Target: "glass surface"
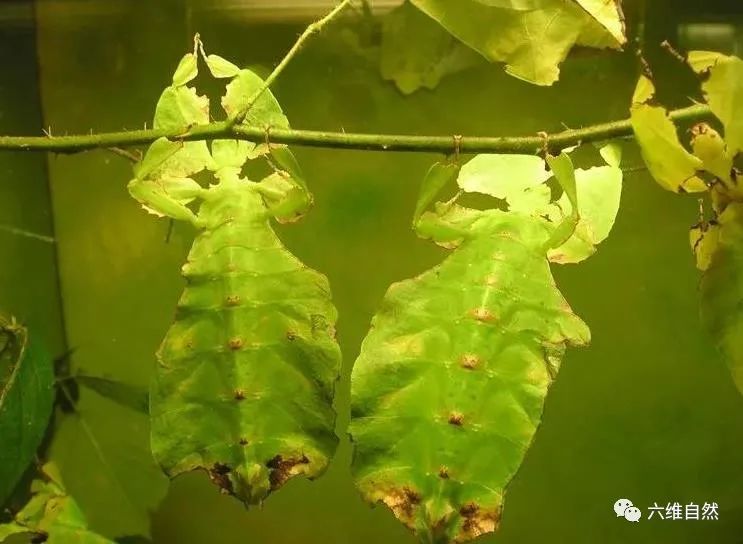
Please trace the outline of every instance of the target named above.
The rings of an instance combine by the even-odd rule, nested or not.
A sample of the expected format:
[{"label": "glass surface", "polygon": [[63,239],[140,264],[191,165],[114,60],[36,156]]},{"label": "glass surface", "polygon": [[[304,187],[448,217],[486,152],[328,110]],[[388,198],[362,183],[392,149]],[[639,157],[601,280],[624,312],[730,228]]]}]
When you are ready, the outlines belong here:
[{"label": "glass surface", "polygon": [[[625,144],[623,202],[614,231],[595,256],[579,266],[554,267],[558,284],[575,311],[592,327],[592,346],[569,350],[546,404],[543,423],[508,493],[500,533],[477,540],[483,543],[738,543],[743,537],[743,400],[698,320],[697,275],[688,247],[687,228],[697,220],[697,202],[665,192],[650,179],[631,140]],[[300,224],[279,227],[280,237],[301,260],[328,275],[339,312],[338,337],[345,357],[336,400],[341,444],[328,472],[315,482],[293,479],[261,507],[249,510],[217,490],[202,472],[177,478],[151,519],[154,543],[358,544],[415,542],[411,534],[383,507],[371,508],[361,500],[350,478],[351,447],[347,438],[349,373],[371,319],[389,283],[418,274],[443,258],[445,252],[416,237],[409,227],[419,182],[436,155],[295,148],[316,199],[314,208]],[[155,363],[154,354],[173,317],[183,282],[178,274],[195,232],[178,224],[167,242],[168,224],[144,213],[125,191],[132,167],[118,155],[102,150],[83,154],[50,156],[0,153],[0,223],[57,238],[56,245],[0,232],[0,309],[25,317],[47,340],[52,354],[74,347],[74,368],[142,385],[147,384]],[[140,128],[151,123],[155,102],[197,31],[209,50],[266,74],[289,49],[312,11],[266,10],[270,2],[188,0],[128,1],[43,0],[0,3],[0,133],[37,133],[46,126],[55,134]],[[638,70],[634,53],[579,52],[563,65],[560,82],[549,88],[534,87],[506,75],[500,66],[483,64],[444,79],[439,88],[406,97],[380,78],[372,37],[355,39],[360,26],[350,20],[313,39],[275,84],[275,93],[294,127],[337,131],[422,134],[521,135],[625,118]],[[656,45],[666,38],[686,48],[709,47],[740,54],[743,20],[736,2],[699,3],[647,2],[644,43],[668,104],[685,105],[693,91],[678,62]],[[122,530],[128,493],[149,493],[126,472],[105,476],[111,470],[79,425],[68,422],[59,431],[52,452],[70,491],[78,498],[94,527],[113,534]],[[147,420],[84,390],[79,404],[97,441],[121,460],[147,454]],[[716,501],[720,506],[719,522],[619,523],[611,507],[625,495],[640,505]],[[639,2],[624,2],[631,23],[638,23]],[[56,250],[61,292],[57,297]]]}]

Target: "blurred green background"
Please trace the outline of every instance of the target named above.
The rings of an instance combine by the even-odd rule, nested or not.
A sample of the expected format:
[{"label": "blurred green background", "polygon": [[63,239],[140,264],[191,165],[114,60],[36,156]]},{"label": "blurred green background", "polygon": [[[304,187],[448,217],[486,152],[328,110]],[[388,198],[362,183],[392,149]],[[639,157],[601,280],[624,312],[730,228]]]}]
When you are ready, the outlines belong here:
[{"label": "blurred green background", "polygon": [[[582,265],[555,269],[558,285],[594,334],[590,348],[569,351],[546,403],[544,422],[508,494],[500,533],[480,539],[482,543],[592,542],[743,543],[743,401],[698,320],[696,292],[698,278],[688,246],[686,228],[697,220],[697,200],[664,192],[647,176],[633,143],[626,142],[623,167],[628,169],[620,212],[613,235]],[[345,362],[336,402],[341,445],[329,472],[316,482],[294,479],[259,508],[248,511],[197,473],[178,478],[168,486],[148,455],[147,420],[90,392],[82,391],[78,416],[63,417],[50,453],[95,529],[113,537],[149,530],[155,543],[358,544],[414,542],[412,537],[384,507],[370,508],[356,494],[349,475],[351,449],[346,436],[350,369],[374,311],[389,283],[419,273],[440,260],[445,253],[415,236],[409,227],[418,184],[435,156],[296,148],[296,152],[315,194],[316,207],[300,224],[278,229],[289,248],[309,265],[329,275],[340,317],[338,331]],[[145,386],[154,366],[154,353],[170,323],[183,283],[178,273],[195,232],[178,224],[167,242],[168,224],[144,213],[125,191],[131,165],[107,150],[68,156],[0,153],[0,224],[57,238],[54,244],[0,230],[0,308],[23,319],[55,355],[73,348],[73,367]],[[47,126],[55,134],[140,128],[150,122],[156,101],[182,54],[191,48],[193,33],[199,32],[208,50],[263,71],[270,70],[296,39],[312,9],[295,13],[244,0],[37,0],[0,3],[0,133],[32,134]],[[535,87],[506,76],[499,66],[483,64],[446,78],[437,89],[406,97],[380,78],[374,43],[376,30],[354,16],[314,39],[278,81],[274,91],[294,127],[341,131],[474,135],[529,134],[625,117],[638,68],[634,53],[579,52],[563,65],[561,81],[552,88]],[[736,2],[675,3],[665,1],[625,2],[631,34],[644,44],[667,104],[685,106],[696,92],[682,68],[656,45],[666,38],[683,47],[743,53],[743,16]],[[613,515],[613,501],[627,497],[646,512],[651,504],[718,502],[720,521],[645,520],[635,525]]]}]

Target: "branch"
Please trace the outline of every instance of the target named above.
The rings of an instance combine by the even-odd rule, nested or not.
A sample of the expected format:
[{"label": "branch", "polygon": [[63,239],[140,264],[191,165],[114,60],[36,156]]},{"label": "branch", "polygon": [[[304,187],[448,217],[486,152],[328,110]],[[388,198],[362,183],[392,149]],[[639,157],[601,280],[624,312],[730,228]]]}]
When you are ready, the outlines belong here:
[{"label": "branch", "polygon": [[[161,129],[128,131],[108,133],[46,137],[42,136],[0,136],[0,150],[19,151],[42,151],[62,153],[72,153],[101,148],[141,146],[149,144],[162,136],[175,141],[189,141],[223,139],[240,139],[264,144],[268,136],[271,143],[325,148],[366,150],[371,151],[453,153],[488,153],[501,154],[514,153],[535,154],[546,147],[552,151],[563,149],[577,144],[631,137],[633,132],[629,118],[550,134],[543,133],[533,136],[512,137],[436,136],[349,133],[286,129],[272,129],[268,132],[262,128],[231,125],[229,121],[194,126],[187,130],[167,130]],[[668,112],[672,121],[691,122],[712,118],[712,114],[707,106],[696,105]]]},{"label": "branch", "polygon": [[247,114],[260,97],[273,83],[303,46],[305,41],[315,33],[319,33],[323,27],[332,21],[343,9],[351,4],[351,0],[344,0],[324,17],[309,25],[299,37],[293,46],[281,61],[266,79],[263,85],[248,102],[244,108],[228,121],[229,126],[233,126],[241,124]]}]

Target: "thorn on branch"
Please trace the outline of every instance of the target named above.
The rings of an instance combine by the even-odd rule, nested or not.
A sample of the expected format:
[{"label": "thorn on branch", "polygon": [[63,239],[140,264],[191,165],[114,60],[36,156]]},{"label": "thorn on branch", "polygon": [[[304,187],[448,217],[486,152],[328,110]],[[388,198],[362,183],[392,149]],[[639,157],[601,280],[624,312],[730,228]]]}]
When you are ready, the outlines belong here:
[{"label": "thorn on branch", "polygon": [[537,131],[537,136],[542,139],[542,144],[538,152],[538,153],[542,158],[546,158],[549,153],[549,134],[545,131]]},{"label": "thorn on branch", "polygon": [[454,162],[459,164],[460,157],[461,145],[463,137],[462,135],[453,135],[454,148],[453,153],[454,151]]}]

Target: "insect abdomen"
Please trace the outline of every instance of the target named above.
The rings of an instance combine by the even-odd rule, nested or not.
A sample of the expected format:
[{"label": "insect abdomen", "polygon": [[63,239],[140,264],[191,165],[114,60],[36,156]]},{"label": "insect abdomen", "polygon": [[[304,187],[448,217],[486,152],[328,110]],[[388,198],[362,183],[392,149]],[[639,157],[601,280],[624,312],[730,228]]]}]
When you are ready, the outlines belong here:
[{"label": "insect abdomen", "polygon": [[[248,502],[257,502],[292,476],[302,473],[312,478],[324,470],[336,444],[332,395],[339,368],[340,352],[333,338],[336,315],[326,278],[305,266],[284,247],[271,229],[263,201],[248,183],[222,188],[205,200],[198,216],[207,227],[194,243],[183,272],[188,284],[179,302],[176,319],[159,350],[160,369],[153,390],[153,448],[171,475],[196,468],[207,468],[216,484]],[[185,417],[194,429],[188,437],[169,435],[169,430]]]}]

